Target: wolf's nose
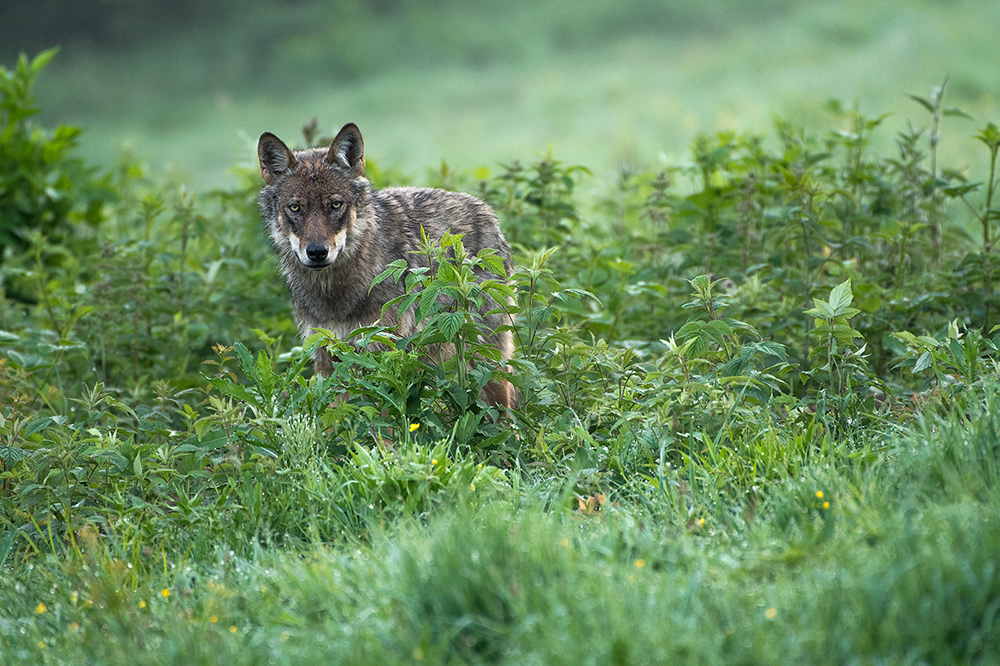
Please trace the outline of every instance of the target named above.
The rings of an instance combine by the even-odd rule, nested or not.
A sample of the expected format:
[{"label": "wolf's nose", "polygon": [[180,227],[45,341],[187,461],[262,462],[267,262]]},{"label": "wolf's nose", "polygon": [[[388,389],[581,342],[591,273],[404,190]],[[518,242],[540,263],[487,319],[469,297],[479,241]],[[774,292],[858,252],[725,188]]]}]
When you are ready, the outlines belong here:
[{"label": "wolf's nose", "polygon": [[315,262],[321,262],[325,261],[328,255],[328,249],[324,244],[318,243],[310,243],[306,249],[306,254],[310,261]]}]

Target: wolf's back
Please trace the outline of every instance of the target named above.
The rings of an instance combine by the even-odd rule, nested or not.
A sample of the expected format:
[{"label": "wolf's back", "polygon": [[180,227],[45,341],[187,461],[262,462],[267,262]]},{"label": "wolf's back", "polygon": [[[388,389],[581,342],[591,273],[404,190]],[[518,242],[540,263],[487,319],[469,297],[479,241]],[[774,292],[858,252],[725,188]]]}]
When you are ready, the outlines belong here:
[{"label": "wolf's back", "polygon": [[468,194],[428,188],[396,187],[374,191],[373,198],[376,220],[375,233],[404,239],[402,250],[406,252],[418,249],[420,241],[420,230],[422,226],[430,238],[437,241],[447,232],[463,235],[462,242],[468,252],[473,255],[486,248],[495,249],[503,257],[508,275],[512,269],[510,249],[500,229],[494,212],[485,202]]}]

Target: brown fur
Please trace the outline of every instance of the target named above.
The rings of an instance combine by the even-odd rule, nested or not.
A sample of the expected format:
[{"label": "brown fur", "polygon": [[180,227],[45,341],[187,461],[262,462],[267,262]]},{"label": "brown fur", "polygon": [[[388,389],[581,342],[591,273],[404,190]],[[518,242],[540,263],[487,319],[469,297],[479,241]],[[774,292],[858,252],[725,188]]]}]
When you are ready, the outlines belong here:
[{"label": "brown fur", "polygon": [[[426,257],[413,251],[419,247],[422,227],[435,242],[447,231],[463,235],[463,243],[471,255],[490,247],[502,255],[508,275],[512,269],[509,247],[489,206],[471,195],[440,190],[408,187],[374,190],[364,175],[363,139],[355,124],[346,124],[329,147],[293,152],[272,133],[262,134],[258,146],[260,169],[265,183],[258,200],[266,230],[278,254],[283,274],[292,296],[294,316],[301,334],[307,336],[316,328],[330,329],[345,341],[355,329],[377,323],[395,328],[402,337],[417,331],[412,310],[400,314],[389,310],[383,315],[383,305],[402,294],[405,282],[386,280],[371,288],[372,281],[394,260],[405,259],[410,268],[426,265]],[[502,313],[485,314],[498,306],[488,298],[481,311],[487,330],[483,338],[499,349],[505,363],[513,353],[512,332],[495,330],[512,322],[510,316]],[[513,408],[516,396],[508,381],[484,386],[483,396],[490,404]],[[333,366],[329,352],[320,348],[314,357],[317,374],[330,375]],[[481,280],[498,276],[480,271]]]}]

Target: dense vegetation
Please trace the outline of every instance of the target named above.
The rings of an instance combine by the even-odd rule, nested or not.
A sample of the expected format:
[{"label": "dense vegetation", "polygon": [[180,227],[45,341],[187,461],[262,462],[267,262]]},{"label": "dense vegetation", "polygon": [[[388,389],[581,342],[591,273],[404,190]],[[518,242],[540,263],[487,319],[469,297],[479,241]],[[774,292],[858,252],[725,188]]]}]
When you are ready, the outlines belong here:
[{"label": "dense vegetation", "polygon": [[[615,187],[595,202],[578,193],[590,172],[550,157],[466,175],[443,166],[426,184],[478,193],[495,207],[516,253],[517,351],[510,376],[522,400],[511,414],[499,414],[478,400],[478,388],[501,373],[476,340],[475,301],[483,297],[466,278],[479,258],[461,253],[411,286],[428,325],[410,340],[375,327],[362,333],[393,348],[376,354],[319,335],[298,346],[285,293],[254,209],[258,175],[246,170],[239,188],[197,194],[165,187],[128,160],[103,173],[72,154],[79,129],[37,125],[31,87],[51,53],[0,71],[0,564],[0,649],[11,662],[185,663],[398,662],[461,663],[854,663],[991,662],[1000,649],[1000,585],[994,557],[1000,548],[1000,404],[996,400],[997,164],[1000,130],[989,123],[979,130],[981,183],[940,164],[938,138],[942,122],[969,122],[945,103],[946,85],[916,100],[928,113],[887,158],[869,149],[882,120],[839,108],[840,128],[818,137],[779,121],[773,138],[722,133],[697,139],[691,164],[651,173],[622,170]],[[316,343],[335,346],[342,361],[330,379],[312,378],[307,354]],[[419,349],[452,340],[473,363],[428,364]],[[368,165],[376,186],[404,180]],[[427,295],[444,291],[456,296],[448,309]]]}]

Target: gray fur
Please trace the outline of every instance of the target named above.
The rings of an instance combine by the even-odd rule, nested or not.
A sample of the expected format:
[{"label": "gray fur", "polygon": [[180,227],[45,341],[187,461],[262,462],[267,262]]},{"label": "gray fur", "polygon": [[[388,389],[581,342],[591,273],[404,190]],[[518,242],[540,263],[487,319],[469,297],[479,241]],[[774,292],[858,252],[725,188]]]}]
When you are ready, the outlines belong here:
[{"label": "gray fur", "polygon": [[[331,329],[345,340],[354,329],[378,323],[394,327],[402,337],[417,331],[412,312],[381,314],[384,305],[404,292],[404,281],[385,280],[370,290],[372,281],[394,260],[405,259],[410,268],[426,265],[426,257],[418,253],[422,227],[435,242],[447,231],[462,235],[465,247],[472,255],[487,247],[497,250],[509,275],[513,267],[509,248],[490,206],[470,195],[434,189],[402,187],[375,190],[364,176],[363,140],[355,124],[346,124],[328,149],[315,148],[293,153],[275,135],[264,133],[257,147],[264,184],[258,200],[266,231],[275,248],[292,298],[294,314],[300,332],[304,337],[316,328]],[[512,355],[513,343],[510,331],[494,332],[497,327],[512,323],[508,314],[484,314],[498,305],[488,299],[482,310],[487,340],[499,349],[505,362]],[[490,403],[513,406],[513,390],[505,381],[504,386],[492,385],[483,390]],[[317,373],[330,374],[333,362],[325,350],[318,350],[315,360]],[[481,279],[499,277],[483,271]]]}]

